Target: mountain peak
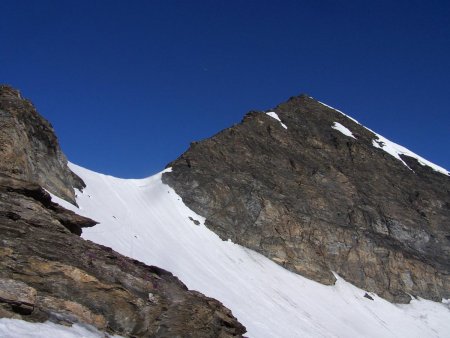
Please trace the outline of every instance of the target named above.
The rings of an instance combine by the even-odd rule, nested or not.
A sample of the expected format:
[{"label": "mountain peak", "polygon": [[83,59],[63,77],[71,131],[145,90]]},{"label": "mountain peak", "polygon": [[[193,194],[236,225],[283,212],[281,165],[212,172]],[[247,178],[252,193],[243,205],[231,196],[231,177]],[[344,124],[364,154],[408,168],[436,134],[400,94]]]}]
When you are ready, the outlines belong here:
[{"label": "mountain peak", "polygon": [[7,84],[0,84],[0,97],[2,97],[2,99],[8,98],[15,99],[20,99],[22,98],[19,90],[18,90]]},{"label": "mountain peak", "polygon": [[[307,96],[294,97],[276,107],[272,115],[251,113],[240,124],[227,129],[206,140],[197,143],[171,164],[172,172],[163,174],[163,180],[173,188],[190,208],[206,218],[206,225],[223,239],[228,239],[257,251],[288,269],[326,284],[334,283],[333,271],[360,287],[397,302],[408,302],[411,294],[435,300],[450,297],[449,260],[450,244],[446,236],[450,235],[450,210],[444,206],[449,204],[450,178],[424,162],[412,152],[401,151],[395,156],[382,146],[376,147],[373,142],[381,137],[338,110]],[[428,285],[430,280],[434,281],[433,288]]]},{"label": "mountain peak", "polygon": [[[446,169],[435,164],[418,155],[412,151],[391,141],[370,129],[364,126],[355,119],[340,110],[326,104],[306,95],[302,96],[292,97],[285,102],[278,105],[273,111],[285,120],[289,118],[292,120],[293,126],[304,127],[303,132],[308,134],[307,127],[316,128],[319,126],[325,127],[322,131],[328,130],[330,126],[335,130],[347,130],[347,134],[352,136],[356,140],[380,149],[395,158],[407,168],[411,169],[406,163],[403,157],[409,157],[421,164],[430,168],[439,173],[449,176],[450,172]],[[335,124],[340,124],[341,128],[333,128]],[[355,133],[350,133],[352,129]]]}]

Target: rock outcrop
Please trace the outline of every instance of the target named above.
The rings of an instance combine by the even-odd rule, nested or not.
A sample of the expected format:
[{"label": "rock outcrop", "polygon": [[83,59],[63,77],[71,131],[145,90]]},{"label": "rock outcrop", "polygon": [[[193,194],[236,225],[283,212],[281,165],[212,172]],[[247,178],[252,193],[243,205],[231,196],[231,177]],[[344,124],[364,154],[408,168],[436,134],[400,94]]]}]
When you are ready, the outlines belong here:
[{"label": "rock outcrop", "polygon": [[20,179],[38,184],[54,194],[74,204],[75,200],[74,188],[80,189],[84,188],[84,182],[67,167],[67,160],[60,148],[52,126],[49,122],[39,115],[31,102],[22,98],[20,92],[7,85],[0,85],[0,172],[14,178]]},{"label": "rock outcrop", "polygon": [[12,318],[42,322],[48,320],[62,324],[78,323],[91,325],[103,331],[124,336],[141,337],[230,337],[241,336],[246,330],[222,304],[195,291],[189,291],[186,286],[170,273],[162,269],[135,261],[121,255],[110,249],[85,240],[76,235],[62,231],[54,231],[42,224],[35,226],[14,217],[1,213],[0,218],[0,317]]},{"label": "rock outcrop", "polygon": [[0,173],[0,217],[14,221],[25,225],[29,227],[37,227],[49,230],[68,234],[73,233],[79,236],[82,232],[82,228],[94,226],[97,222],[85,217],[78,215],[73,212],[66,209],[51,201],[51,196],[38,184],[25,181],[6,176]]},{"label": "rock outcrop", "polygon": [[[374,292],[391,301],[408,302],[411,295],[436,300],[450,297],[450,177],[421,164],[413,157],[401,156],[404,163],[373,145],[376,135],[343,114],[304,95],[290,99],[273,110],[287,129],[277,120],[262,112],[250,112],[241,123],[225,130],[206,140],[193,143],[185,153],[169,165],[173,171],[163,174],[163,181],[173,187],[190,208],[206,218],[206,225],[224,240],[228,239],[259,252],[291,270],[325,284],[335,283],[332,270],[359,287]],[[336,121],[351,130],[354,137],[347,136],[332,127]]]},{"label": "rock outcrop", "polygon": [[83,228],[95,225],[95,221],[78,215],[52,202],[47,190],[74,203],[74,188],[82,188],[84,183],[68,169],[66,159],[60,149],[50,124],[38,115],[30,102],[22,99],[17,91],[7,86],[0,86],[0,317],[12,318],[41,322],[48,320],[62,324],[77,323],[91,325],[100,330],[128,337],[239,337],[246,331],[229,310],[216,300],[207,297],[198,292],[188,290],[185,285],[169,272],[154,266],[149,266],[121,255],[108,248],[83,239],[79,236]]}]

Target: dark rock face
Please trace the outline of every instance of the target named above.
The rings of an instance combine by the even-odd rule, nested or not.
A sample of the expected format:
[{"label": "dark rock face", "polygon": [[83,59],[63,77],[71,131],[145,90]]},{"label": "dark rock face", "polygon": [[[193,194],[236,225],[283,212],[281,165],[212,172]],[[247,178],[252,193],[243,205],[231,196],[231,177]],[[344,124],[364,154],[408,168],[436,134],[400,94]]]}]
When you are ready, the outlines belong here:
[{"label": "dark rock face", "polygon": [[[306,96],[292,98],[274,109],[288,129],[284,129],[278,121],[261,112],[250,112],[240,124],[227,129],[208,139],[195,143],[179,158],[168,165],[173,172],[163,174],[163,181],[173,187],[189,207],[207,219],[207,226],[220,236],[255,250],[293,271],[326,284],[334,283],[333,271],[358,286],[394,302],[409,302],[409,294],[439,301],[450,296],[450,177],[420,164],[413,158],[402,156],[410,169],[397,159],[372,145],[375,135],[344,115]],[[332,128],[335,121],[351,129],[356,139],[351,138]]]},{"label": "dark rock face", "polygon": [[240,337],[246,330],[221,303],[198,292],[188,290],[185,285],[169,272],[154,266],[149,266],[121,255],[110,249],[79,238],[82,228],[96,225],[95,221],[78,215],[52,202],[50,196],[43,187],[70,201],[74,201],[73,187],[80,187],[84,184],[68,169],[66,160],[59,147],[51,126],[37,114],[30,102],[21,99],[17,91],[1,85],[0,90],[0,311],[0,317],[12,318],[41,322],[48,320],[64,324],[79,323],[88,324],[112,334],[136,337]]},{"label": "dark rock face", "polygon": [[80,189],[84,187],[84,182],[67,168],[67,160],[60,148],[52,127],[49,122],[39,115],[30,101],[23,99],[18,91],[6,85],[0,85],[0,172],[9,176],[38,184],[58,196],[74,204],[75,200],[74,187]]}]

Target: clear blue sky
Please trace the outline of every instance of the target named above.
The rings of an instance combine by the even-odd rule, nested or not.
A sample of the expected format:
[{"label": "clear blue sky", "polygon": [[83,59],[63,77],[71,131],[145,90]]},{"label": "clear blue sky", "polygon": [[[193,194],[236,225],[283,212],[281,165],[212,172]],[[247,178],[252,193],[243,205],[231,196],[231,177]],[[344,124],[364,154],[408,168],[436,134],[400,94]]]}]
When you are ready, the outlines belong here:
[{"label": "clear blue sky", "polygon": [[0,82],[13,85],[34,102],[40,112],[54,125],[63,149],[71,161],[94,170],[122,177],[145,177],[160,170],[184,151],[191,141],[203,139],[239,121],[248,110],[266,110],[294,95],[305,93],[344,111],[370,128],[450,170],[450,1],[440,1],[250,1],[39,1],[1,0],[0,5]]}]

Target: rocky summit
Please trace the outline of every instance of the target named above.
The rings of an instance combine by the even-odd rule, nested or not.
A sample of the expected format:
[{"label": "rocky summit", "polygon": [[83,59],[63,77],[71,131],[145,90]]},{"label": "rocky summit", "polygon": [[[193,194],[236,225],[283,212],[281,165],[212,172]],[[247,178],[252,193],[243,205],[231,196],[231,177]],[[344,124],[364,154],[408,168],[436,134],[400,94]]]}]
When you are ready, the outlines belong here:
[{"label": "rocky summit", "polygon": [[374,292],[390,301],[406,303],[415,296],[439,301],[450,296],[450,178],[447,171],[439,171],[407,152],[393,154],[386,151],[386,143],[376,134],[342,113],[306,95],[290,98],[269,112],[249,112],[241,123],[225,130],[206,140],[192,143],[189,149],[176,160],[168,165],[173,171],[163,174],[163,181],[169,185],[180,195],[187,206],[206,218],[206,225],[221,237],[255,250],[290,270],[325,284],[335,283],[334,272],[363,289]]},{"label": "rocky summit", "polygon": [[130,337],[230,337],[241,336],[246,330],[220,302],[195,291],[191,291],[176,277],[169,272],[155,266],[149,266],[121,255],[108,248],[80,238],[82,228],[94,226],[96,221],[76,214],[53,202],[48,191],[75,204],[74,188],[82,189],[85,183],[68,168],[66,158],[60,149],[52,127],[36,110],[28,100],[23,99],[18,91],[8,86],[0,86],[0,318],[12,318],[35,322],[49,321],[66,325],[74,323],[92,326],[104,332]]}]

